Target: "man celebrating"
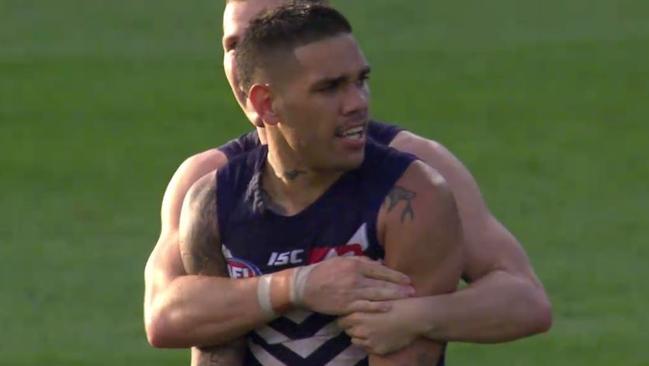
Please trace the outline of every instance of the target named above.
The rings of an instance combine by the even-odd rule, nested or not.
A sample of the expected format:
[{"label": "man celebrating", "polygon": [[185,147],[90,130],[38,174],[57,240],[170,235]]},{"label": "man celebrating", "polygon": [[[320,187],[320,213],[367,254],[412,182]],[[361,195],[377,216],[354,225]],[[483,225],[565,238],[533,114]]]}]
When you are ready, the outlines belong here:
[{"label": "man celebrating", "polygon": [[[412,300],[395,302],[388,313],[372,315],[366,311],[382,311],[379,305],[367,301],[367,294],[374,291],[374,300],[404,297],[406,289],[389,283],[402,283],[404,277],[369,263],[349,262],[344,258],[327,262],[331,272],[359,279],[364,285],[348,303],[348,310],[363,310],[340,320],[350,333],[360,335],[355,340],[373,352],[383,353],[402,347],[404,340],[420,334],[436,340],[457,340],[475,342],[493,342],[504,341],[546,330],[550,323],[549,303],[520,246],[512,235],[490,214],[471,175],[458,160],[439,144],[391,127],[370,122],[367,134],[379,141],[403,151],[412,152],[444,175],[457,201],[464,237],[463,277],[470,283],[468,287],[452,294],[433,296],[428,299],[426,319],[418,319],[420,325],[430,324],[425,331],[404,326],[405,322],[395,322],[411,315]],[[234,155],[265,141],[264,128],[258,136],[251,134],[224,147],[195,155],[182,164],[170,182],[163,201],[161,236],[146,265],[145,319],[147,334],[151,343],[161,347],[178,347],[216,344],[222,341],[209,322],[215,315],[211,304],[222,296],[218,289],[221,283],[215,278],[188,276],[183,268],[178,247],[178,225],[181,203],[190,185],[207,172],[220,168]],[[284,2],[280,0],[238,0],[227,2],[224,14],[224,67],[235,96],[251,121],[256,124],[258,116],[238,87],[235,58],[240,40],[251,18],[262,10],[273,8]],[[327,282],[328,276],[310,276],[315,286],[337,286],[340,291],[354,287],[349,283]],[[378,315],[382,321],[375,321]]]},{"label": "man celebrating", "polygon": [[[241,43],[237,61],[242,88],[266,130],[267,145],[260,146],[234,159],[216,175],[210,174],[200,179],[191,189],[182,210],[180,232],[183,263],[189,274],[213,274],[222,271],[221,244],[230,268],[243,264],[253,278],[225,279],[221,289],[223,295],[236,297],[231,306],[224,301],[212,310],[229,321],[222,321],[221,336],[227,338],[255,329],[247,337],[250,353],[245,364],[279,365],[356,365],[368,356],[358,347],[353,345],[331,315],[342,315],[346,310],[335,305],[335,294],[320,303],[313,303],[308,293],[322,290],[311,286],[309,278],[321,271],[320,264],[330,257],[352,255],[383,259],[387,265],[408,275],[418,296],[453,292],[461,275],[461,227],[453,197],[441,176],[414,157],[366,141],[369,118],[367,80],[370,69],[351,32],[351,27],[341,14],[328,6],[282,6],[253,22]],[[442,358],[443,345],[416,339],[410,346],[387,357],[369,356],[371,365],[412,364],[421,360],[433,365]],[[233,287],[238,287],[236,295],[227,294]]]}]

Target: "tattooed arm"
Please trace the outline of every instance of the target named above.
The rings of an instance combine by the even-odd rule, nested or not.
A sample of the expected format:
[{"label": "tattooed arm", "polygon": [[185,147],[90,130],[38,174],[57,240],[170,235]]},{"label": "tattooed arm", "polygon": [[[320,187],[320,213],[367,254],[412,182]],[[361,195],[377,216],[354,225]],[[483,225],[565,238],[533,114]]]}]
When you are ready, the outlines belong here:
[{"label": "tattooed arm", "polygon": [[165,191],[160,211],[161,227],[159,238],[146,263],[144,277],[144,322],[148,341],[154,346],[158,344],[159,339],[155,322],[162,308],[159,304],[165,304],[174,294],[171,283],[178,278],[186,275],[180,254],[178,233],[180,214],[182,204],[187,192],[194,182],[206,174],[222,167],[227,163],[227,157],[217,149],[211,149],[192,156],[182,163],[172,177]]},{"label": "tattooed arm", "polygon": [[[200,179],[189,191],[181,212],[179,230],[180,247],[182,262],[188,275],[196,275],[218,277],[227,277],[226,265],[220,249],[220,240],[216,209],[216,189],[215,174],[212,173]],[[233,366],[242,365],[245,346],[245,342],[240,338],[228,343],[216,346],[198,347],[193,347],[191,356],[192,360],[192,366]]]},{"label": "tattooed arm", "polygon": [[180,216],[179,233],[180,256],[187,275],[177,277],[169,284],[164,301],[158,301],[148,328],[150,342],[156,347],[169,348],[186,348],[192,346],[203,346],[222,345],[240,337],[255,328],[271,320],[262,310],[257,300],[257,288],[258,278],[231,279],[226,276],[226,265],[221,253],[219,231],[216,214],[216,177],[214,173],[209,173],[193,184],[184,199]]},{"label": "tattooed arm", "polygon": [[[456,288],[460,278],[462,268],[461,227],[454,199],[444,179],[435,171],[418,161],[412,163],[388,195],[378,217],[378,236],[385,249],[385,264],[410,276],[418,297],[453,292]],[[414,334],[402,341],[408,346],[397,352],[384,356],[370,355],[371,366],[384,365],[434,365],[443,353],[444,345],[424,338],[415,338],[418,334]],[[412,327],[423,321],[427,310],[416,298],[394,301],[395,305],[404,303],[410,306],[410,314],[400,314],[402,319],[393,319],[395,312],[391,311],[384,314],[374,314],[379,322],[402,322],[402,327]],[[373,335],[367,333],[368,328],[353,326],[356,314],[340,320],[342,325],[352,337],[354,343],[369,348],[368,340]]]}]

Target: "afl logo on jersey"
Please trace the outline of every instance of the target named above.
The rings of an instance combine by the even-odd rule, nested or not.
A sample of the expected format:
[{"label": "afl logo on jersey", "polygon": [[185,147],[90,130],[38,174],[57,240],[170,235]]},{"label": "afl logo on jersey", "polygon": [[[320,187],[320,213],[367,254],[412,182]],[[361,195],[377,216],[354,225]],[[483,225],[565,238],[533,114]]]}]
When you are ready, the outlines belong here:
[{"label": "afl logo on jersey", "polygon": [[260,270],[257,266],[250,262],[243,259],[237,258],[233,256],[231,251],[224,245],[222,245],[221,249],[224,256],[227,262],[228,270],[230,278],[248,278],[258,276],[262,274]]},{"label": "afl logo on jersey", "polygon": [[227,258],[228,267],[228,271],[231,278],[248,278],[258,276],[262,274],[258,267],[251,263],[247,261],[237,258]]}]

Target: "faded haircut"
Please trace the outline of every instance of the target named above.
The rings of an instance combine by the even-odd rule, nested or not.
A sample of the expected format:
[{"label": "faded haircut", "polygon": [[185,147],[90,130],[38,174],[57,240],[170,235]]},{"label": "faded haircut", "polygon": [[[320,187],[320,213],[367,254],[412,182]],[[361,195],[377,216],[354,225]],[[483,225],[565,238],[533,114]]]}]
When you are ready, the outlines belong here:
[{"label": "faded haircut", "polygon": [[308,5],[301,1],[287,4],[263,13],[252,20],[243,38],[238,46],[236,56],[240,86],[246,93],[254,82],[255,74],[260,70],[265,71],[272,67],[280,57],[298,47],[342,34],[348,34],[352,32],[352,28],[348,20],[338,11],[328,6],[320,5]]}]

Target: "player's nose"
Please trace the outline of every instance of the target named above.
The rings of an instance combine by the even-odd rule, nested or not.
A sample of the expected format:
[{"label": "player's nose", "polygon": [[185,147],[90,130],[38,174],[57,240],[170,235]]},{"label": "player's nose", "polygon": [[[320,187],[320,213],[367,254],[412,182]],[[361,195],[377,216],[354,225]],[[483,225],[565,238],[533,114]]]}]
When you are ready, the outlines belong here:
[{"label": "player's nose", "polygon": [[363,112],[367,111],[369,103],[369,94],[367,88],[356,85],[350,85],[347,89],[344,97],[343,104],[343,114],[347,115],[349,114]]}]

